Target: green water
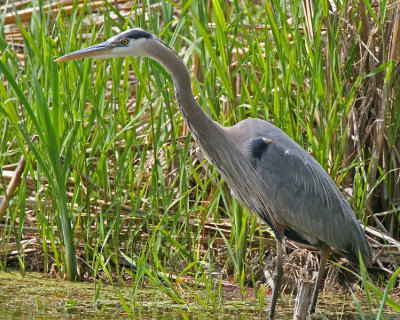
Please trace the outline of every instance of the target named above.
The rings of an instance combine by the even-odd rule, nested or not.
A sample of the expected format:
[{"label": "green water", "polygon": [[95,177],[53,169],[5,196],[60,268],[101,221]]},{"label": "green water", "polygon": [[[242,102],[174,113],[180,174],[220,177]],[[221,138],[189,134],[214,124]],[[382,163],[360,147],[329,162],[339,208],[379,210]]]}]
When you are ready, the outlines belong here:
[{"label": "green water", "polygon": [[[216,309],[206,303],[208,299],[205,291],[185,289],[182,296],[187,303],[183,305],[175,303],[161,290],[153,288],[138,289],[135,296],[135,305],[132,299],[132,289],[128,286],[120,286],[102,285],[97,301],[95,301],[96,291],[96,284],[80,282],[76,283],[55,279],[48,279],[41,273],[28,273],[24,278],[16,271],[10,272],[0,272],[0,319],[124,319],[128,318],[139,319],[222,319],[266,319],[268,314],[269,297],[265,297],[264,307],[259,311],[259,300],[248,294],[244,300],[239,292],[223,292],[223,303]],[[319,300],[317,314],[313,319],[360,319],[352,300],[348,295],[321,295]],[[279,299],[279,303],[277,307],[277,319],[291,319],[293,310],[294,297],[285,295]],[[130,317],[122,305],[119,293],[123,296],[131,313]],[[399,319],[396,315],[387,317],[387,319]],[[282,309],[288,312],[282,313]]]},{"label": "green water", "polygon": [[28,273],[24,278],[16,271],[10,272],[0,272],[0,319],[120,319],[129,318],[122,305],[118,291],[122,294],[130,308],[131,317],[135,319],[224,319],[228,318],[233,319],[264,319],[267,315],[267,309],[259,313],[253,300],[243,300],[236,293],[227,299],[227,305],[224,311],[211,311],[212,308],[196,303],[199,297],[203,301],[205,293],[200,290],[192,291],[184,298],[188,303],[184,305],[175,303],[162,291],[151,288],[141,289],[136,292],[135,307],[133,307],[132,290],[129,286],[114,286],[102,284],[99,297],[95,303],[94,299],[96,291],[96,284],[80,282],[76,283],[55,279],[48,279],[39,273]]}]

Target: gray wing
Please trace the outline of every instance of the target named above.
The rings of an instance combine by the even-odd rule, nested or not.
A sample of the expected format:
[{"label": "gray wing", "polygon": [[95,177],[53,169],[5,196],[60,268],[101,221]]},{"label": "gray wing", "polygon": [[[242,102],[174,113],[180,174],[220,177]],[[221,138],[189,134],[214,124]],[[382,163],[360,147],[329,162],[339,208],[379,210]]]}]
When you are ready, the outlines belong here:
[{"label": "gray wing", "polygon": [[275,127],[269,127],[268,136],[261,136],[251,139],[248,147],[254,168],[262,179],[265,191],[265,197],[272,210],[275,220],[279,223],[288,227],[288,232],[284,234],[294,240],[306,242],[318,247],[321,241],[338,250],[352,260],[357,261],[359,247],[366,265],[370,260],[369,247],[362,229],[349,205],[325,170],[321,167],[319,163],[282,131]]}]

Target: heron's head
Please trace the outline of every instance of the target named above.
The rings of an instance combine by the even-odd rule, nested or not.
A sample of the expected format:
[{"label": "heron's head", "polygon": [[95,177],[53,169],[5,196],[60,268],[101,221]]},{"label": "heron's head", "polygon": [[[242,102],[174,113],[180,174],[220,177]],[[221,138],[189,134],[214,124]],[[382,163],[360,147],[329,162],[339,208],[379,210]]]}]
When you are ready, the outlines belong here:
[{"label": "heron's head", "polygon": [[151,44],[158,40],[154,36],[147,32],[140,29],[132,29],[121,33],[113,37],[102,43],[86,48],[70,53],[55,60],[58,61],[66,61],[85,58],[101,58],[124,57],[143,56],[147,56],[151,54]]}]

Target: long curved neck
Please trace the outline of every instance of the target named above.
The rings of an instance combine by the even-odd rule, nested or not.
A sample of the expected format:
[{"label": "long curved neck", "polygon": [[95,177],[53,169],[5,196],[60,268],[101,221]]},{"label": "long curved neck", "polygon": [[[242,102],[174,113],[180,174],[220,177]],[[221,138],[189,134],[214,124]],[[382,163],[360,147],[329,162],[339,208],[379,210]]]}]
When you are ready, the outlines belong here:
[{"label": "long curved neck", "polygon": [[271,214],[263,201],[264,195],[264,185],[258,177],[258,173],[249,164],[249,160],[245,154],[241,152],[233,142],[234,136],[227,134],[228,131],[216,122],[210,119],[203,111],[195,100],[191,88],[191,81],[189,71],[183,61],[179,58],[175,52],[159,40],[155,40],[147,56],[160,62],[170,73],[174,80],[175,90],[180,109],[189,127],[192,134],[203,153],[207,158],[217,169],[228,183],[236,195],[254,212],[261,216],[272,228],[279,239],[281,239],[280,235]]},{"label": "long curved neck", "polygon": [[149,58],[159,61],[170,73],[174,81],[175,91],[178,102],[183,116],[189,127],[192,134],[197,141],[198,142],[200,136],[206,135],[210,137],[216,131],[220,130],[221,126],[210,118],[200,107],[195,100],[192,92],[190,75],[187,67],[175,52],[162,42],[158,40],[155,40],[155,46],[152,46],[152,51],[148,54]]}]

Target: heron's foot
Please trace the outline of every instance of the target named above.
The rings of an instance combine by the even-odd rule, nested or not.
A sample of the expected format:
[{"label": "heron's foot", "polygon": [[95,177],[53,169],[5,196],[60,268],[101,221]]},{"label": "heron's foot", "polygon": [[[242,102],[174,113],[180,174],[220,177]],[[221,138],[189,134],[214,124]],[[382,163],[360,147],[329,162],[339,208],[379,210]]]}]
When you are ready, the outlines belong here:
[{"label": "heron's foot", "polygon": [[274,287],[272,293],[270,308],[269,315],[269,319],[273,319],[275,314],[275,309],[278,297],[279,297],[279,293],[281,285],[283,274],[282,270],[278,268],[272,277],[274,282]]},{"label": "heron's foot", "polygon": [[315,302],[313,301],[312,300],[309,310],[309,315],[311,315],[315,313],[316,305],[316,300]]},{"label": "heron's foot", "polygon": [[275,304],[272,309],[272,304],[270,307],[268,319],[271,320],[275,319]]},{"label": "heron's foot", "polygon": [[276,302],[277,298],[274,299],[274,293],[273,296],[271,300],[270,308],[269,313],[269,320],[274,319],[275,314],[275,310]]},{"label": "heron's foot", "polygon": [[318,287],[316,288],[314,288],[314,290],[313,294],[309,308],[308,314],[311,315],[315,313],[316,306],[317,302],[318,294]]}]

